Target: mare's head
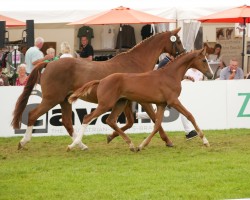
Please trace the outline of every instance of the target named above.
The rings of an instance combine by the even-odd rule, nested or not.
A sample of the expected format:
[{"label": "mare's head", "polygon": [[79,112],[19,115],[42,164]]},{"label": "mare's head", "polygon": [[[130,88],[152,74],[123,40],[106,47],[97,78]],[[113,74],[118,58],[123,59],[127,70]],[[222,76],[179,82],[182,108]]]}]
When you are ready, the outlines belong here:
[{"label": "mare's head", "polygon": [[212,79],[213,77],[213,73],[208,63],[207,59],[205,55],[205,50],[204,48],[200,50],[196,50],[189,54],[192,54],[192,60],[190,66],[192,68],[198,69],[201,72],[209,79]]},{"label": "mare's head", "polygon": [[163,52],[162,53],[166,52],[170,54],[175,57],[183,53],[184,51],[185,53],[185,50],[179,36],[178,37],[178,32],[179,32],[181,28],[177,28],[177,29],[170,31],[169,32],[169,36],[165,39],[167,40],[161,41],[164,42],[165,47]]}]

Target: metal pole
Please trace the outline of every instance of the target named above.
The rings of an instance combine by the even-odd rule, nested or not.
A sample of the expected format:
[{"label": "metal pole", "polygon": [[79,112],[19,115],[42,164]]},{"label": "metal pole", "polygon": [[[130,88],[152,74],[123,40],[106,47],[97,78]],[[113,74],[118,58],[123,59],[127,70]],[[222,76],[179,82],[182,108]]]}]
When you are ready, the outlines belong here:
[{"label": "metal pole", "polygon": [[243,27],[244,25],[243,30],[243,42],[242,57],[242,68],[244,71],[244,63],[245,49],[245,39],[246,25],[246,18],[243,18],[244,22],[243,20]]}]

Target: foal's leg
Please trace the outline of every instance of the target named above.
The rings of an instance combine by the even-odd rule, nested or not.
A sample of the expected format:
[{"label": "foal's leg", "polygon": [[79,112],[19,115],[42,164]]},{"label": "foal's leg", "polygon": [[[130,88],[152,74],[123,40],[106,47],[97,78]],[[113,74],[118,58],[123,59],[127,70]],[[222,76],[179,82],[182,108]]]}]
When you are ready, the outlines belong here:
[{"label": "foal's leg", "polygon": [[[99,104],[95,110],[89,114],[84,116],[82,126],[82,131],[81,131],[70,145],[68,145],[67,150],[68,151],[69,151],[75,147],[75,146],[80,144],[82,140],[82,138],[85,132],[88,125],[94,120],[102,114],[108,111],[111,107],[109,105],[108,107],[104,105]],[[85,148],[89,148],[86,146],[85,144]]]},{"label": "foal's leg", "polygon": [[[156,116],[154,110],[152,106],[152,104],[140,103],[143,108],[147,113],[153,122],[155,123]],[[160,124],[159,132],[160,136],[163,141],[165,141],[166,145],[166,146],[170,147],[173,147],[173,143],[172,142],[168,137],[164,130],[163,129],[161,125]]]},{"label": "foal's leg", "polygon": [[157,105],[157,110],[155,118],[155,123],[154,128],[150,135],[139,145],[138,150],[139,151],[143,149],[144,147],[148,145],[155,134],[157,133],[161,126],[162,118],[163,120],[163,115],[166,105]]},{"label": "foal's leg", "polygon": [[[74,129],[72,123],[72,104],[69,104],[68,99],[66,99],[61,103],[60,103],[62,110],[62,123],[71,137],[74,142],[74,138],[75,139],[77,135],[74,131]],[[87,146],[85,145],[81,142],[78,144],[80,149],[83,150],[87,149]]]},{"label": "foal's leg", "polygon": [[111,113],[107,119],[106,121],[108,125],[114,129],[125,141],[128,144],[131,151],[135,151],[135,147],[131,140],[117,125],[117,119],[118,117],[124,109],[125,105],[126,107],[127,100],[122,99],[118,101],[113,108]]},{"label": "foal's leg", "polygon": [[[127,100],[127,103],[124,109],[124,113],[126,117],[126,125],[120,128],[123,132],[132,127],[134,123],[134,118],[132,110],[132,102]],[[110,143],[115,137],[119,136],[119,133],[116,131],[115,130],[112,134],[108,135],[107,136],[107,143]],[[120,112],[117,116],[118,116],[122,113]]]},{"label": "foal's leg", "polygon": [[210,145],[204,134],[197,124],[194,117],[193,116],[181,103],[177,98],[174,103],[171,105],[170,106],[174,107],[174,108],[185,116],[193,125],[198,134],[202,140],[204,145],[206,146],[210,146]]},{"label": "foal's leg", "polygon": [[28,117],[28,122],[26,131],[23,137],[19,143],[18,148],[18,149],[22,149],[25,145],[25,144],[31,140],[33,127],[37,119],[57,104],[55,102],[45,99],[43,99],[41,103],[34,109],[29,112]]}]

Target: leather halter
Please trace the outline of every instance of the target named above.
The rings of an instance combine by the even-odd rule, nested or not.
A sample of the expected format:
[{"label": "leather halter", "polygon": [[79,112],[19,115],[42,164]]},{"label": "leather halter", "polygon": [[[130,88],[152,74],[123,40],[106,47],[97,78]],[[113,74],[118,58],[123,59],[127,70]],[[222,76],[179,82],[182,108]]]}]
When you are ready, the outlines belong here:
[{"label": "leather halter", "polygon": [[170,39],[173,44],[173,48],[175,51],[175,56],[173,57],[176,57],[181,54],[186,52],[186,49],[184,49],[184,50],[180,52],[177,47],[176,43],[177,41],[177,37],[175,35],[171,35],[170,38],[173,36],[176,38],[175,41],[173,41]]}]

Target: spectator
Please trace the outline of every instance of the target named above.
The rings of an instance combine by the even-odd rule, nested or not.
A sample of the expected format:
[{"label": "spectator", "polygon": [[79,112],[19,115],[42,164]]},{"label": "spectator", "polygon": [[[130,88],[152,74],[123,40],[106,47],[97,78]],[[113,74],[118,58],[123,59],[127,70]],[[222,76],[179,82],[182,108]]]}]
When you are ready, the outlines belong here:
[{"label": "spectator", "polygon": [[220,73],[222,69],[226,66],[222,59],[223,56],[221,54],[222,47],[219,43],[215,44],[214,48],[214,52],[213,54],[209,54],[208,56],[208,60],[214,62],[219,62],[219,65],[215,68],[214,75],[213,80],[214,78],[214,80],[219,78],[220,77]]},{"label": "spectator", "polygon": [[2,73],[2,68],[0,65],[0,86],[9,86],[9,84],[8,77]]},{"label": "spectator", "polygon": [[55,55],[55,49],[51,47],[47,49],[46,52],[47,55],[51,55],[53,57],[49,60],[45,60],[44,62],[48,62],[60,59],[56,56]]},{"label": "spectator", "polygon": [[81,42],[82,46],[81,48],[80,57],[85,58],[86,58],[92,61],[93,60],[94,52],[93,47],[88,43],[88,39],[87,36],[82,36],[81,38]]},{"label": "spectator", "polygon": [[18,77],[17,77],[15,85],[18,86],[25,86],[27,82],[28,78],[27,74],[26,73],[26,64],[21,64],[18,66],[17,73],[18,73]]},{"label": "spectator", "polygon": [[42,47],[44,43],[44,39],[40,37],[39,37],[35,39],[35,46],[31,47],[26,51],[25,58],[25,62],[27,66],[26,70],[28,74],[30,74],[34,66],[35,65],[46,60],[50,60],[53,56],[49,55],[44,56],[41,50],[40,50]]},{"label": "spectator", "polygon": [[238,67],[238,60],[236,58],[232,58],[230,61],[230,62],[229,66],[226,67],[221,70],[220,76],[220,80],[227,80],[240,79],[244,79],[244,74],[242,69]]},{"label": "spectator", "polygon": [[67,42],[62,42],[61,45],[61,54],[60,58],[69,57],[73,57],[71,53],[71,49],[69,43]]}]

